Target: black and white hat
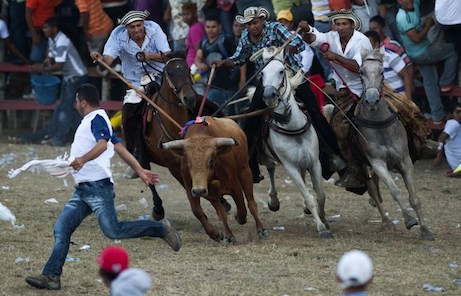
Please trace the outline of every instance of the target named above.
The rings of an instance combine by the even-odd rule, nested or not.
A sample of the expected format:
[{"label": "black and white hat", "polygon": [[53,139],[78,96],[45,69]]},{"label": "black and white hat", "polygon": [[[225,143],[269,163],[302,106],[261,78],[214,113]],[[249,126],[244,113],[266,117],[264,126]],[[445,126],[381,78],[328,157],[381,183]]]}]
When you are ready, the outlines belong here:
[{"label": "black and white hat", "polygon": [[118,24],[128,25],[133,22],[138,21],[142,21],[148,18],[150,14],[147,10],[141,11],[132,10],[127,13],[120,19],[118,19]]},{"label": "black and white hat", "polygon": [[238,14],[235,18],[236,21],[241,24],[245,24],[255,19],[256,18],[260,18],[261,16],[264,20],[268,19],[270,15],[267,9],[261,6],[259,7],[248,7],[248,8],[244,10],[243,16]]}]

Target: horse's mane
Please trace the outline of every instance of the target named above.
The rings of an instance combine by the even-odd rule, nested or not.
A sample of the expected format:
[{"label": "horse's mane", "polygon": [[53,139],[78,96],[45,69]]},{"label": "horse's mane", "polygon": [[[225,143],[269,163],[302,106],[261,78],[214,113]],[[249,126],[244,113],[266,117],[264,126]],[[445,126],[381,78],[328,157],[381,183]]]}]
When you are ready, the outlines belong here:
[{"label": "horse's mane", "polygon": [[303,73],[301,69],[299,70],[298,70],[296,74],[293,75],[291,74],[288,75],[288,79],[292,88],[292,89],[296,89],[300,84],[302,84],[305,78]]}]

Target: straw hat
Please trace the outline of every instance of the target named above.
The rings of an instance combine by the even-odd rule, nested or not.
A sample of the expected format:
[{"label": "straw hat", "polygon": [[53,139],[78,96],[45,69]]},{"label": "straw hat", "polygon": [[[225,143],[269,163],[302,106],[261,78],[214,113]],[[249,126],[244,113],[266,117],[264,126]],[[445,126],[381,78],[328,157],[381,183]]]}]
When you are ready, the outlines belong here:
[{"label": "straw hat", "polygon": [[333,23],[336,19],[348,19],[353,21],[354,25],[354,29],[358,31],[360,30],[362,25],[361,21],[355,14],[351,9],[343,9],[335,11],[334,11],[329,14],[328,15],[328,16]]},{"label": "straw hat", "polygon": [[248,7],[248,8],[244,10],[243,16],[239,15],[236,16],[235,19],[238,23],[243,24],[245,24],[257,18],[261,18],[261,17],[265,20],[269,19],[270,14],[269,14],[268,10],[261,6],[259,7]]}]

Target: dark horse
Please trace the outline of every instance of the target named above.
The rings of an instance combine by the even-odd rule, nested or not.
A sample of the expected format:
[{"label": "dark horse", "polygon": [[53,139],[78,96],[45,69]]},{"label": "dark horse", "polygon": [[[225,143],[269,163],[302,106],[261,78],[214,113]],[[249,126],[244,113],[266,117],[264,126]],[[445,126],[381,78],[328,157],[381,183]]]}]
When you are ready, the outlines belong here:
[{"label": "dark horse", "polygon": [[[190,120],[195,118],[202,99],[195,91],[192,86],[192,80],[189,67],[183,59],[173,58],[168,61],[165,65],[162,83],[159,90],[152,98],[153,102],[155,103],[180,125],[183,126]],[[156,110],[154,108],[148,116],[148,122],[145,133],[145,141],[149,159],[152,162],[162,166],[167,167],[174,177],[184,186],[180,170],[180,159],[168,150],[164,150],[159,147],[161,143],[179,139],[180,137],[180,131],[177,126]],[[164,210],[161,199],[154,186],[150,186],[153,196],[153,204],[152,217],[156,220],[161,220],[164,216]],[[204,114],[209,114],[214,111],[207,112],[209,106],[205,105]]]}]

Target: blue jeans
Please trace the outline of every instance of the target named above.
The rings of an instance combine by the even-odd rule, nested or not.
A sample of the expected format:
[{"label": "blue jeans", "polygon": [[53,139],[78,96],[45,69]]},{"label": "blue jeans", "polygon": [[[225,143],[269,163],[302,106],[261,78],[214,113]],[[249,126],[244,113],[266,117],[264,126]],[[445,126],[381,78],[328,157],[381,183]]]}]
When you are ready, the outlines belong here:
[{"label": "blue jeans", "polygon": [[[447,85],[453,82],[456,76],[458,58],[453,44],[431,44],[425,52],[421,55],[412,59],[419,67],[423,80],[423,85],[431,110],[432,119],[435,121],[441,121],[446,114],[443,107],[441,100],[439,86]],[[439,82],[436,63],[443,61],[443,72]]]},{"label": "blue jeans", "polygon": [[157,221],[152,220],[118,221],[114,204],[115,195],[113,189],[113,185],[109,178],[92,182],[86,182],[75,185],[75,191],[63,209],[54,227],[54,234],[55,240],[52,253],[42,272],[43,275],[58,276],[62,275],[62,269],[69,249],[71,236],[84,219],[92,213],[95,213],[99,225],[104,235],[111,239],[122,239],[142,237],[146,236],[153,237],[163,237],[165,234],[165,229],[162,223]]},{"label": "blue jeans", "polygon": [[75,100],[76,88],[80,85],[87,82],[87,75],[82,76],[75,76],[65,80],[61,83],[60,94],[60,103],[54,111],[48,128],[48,135],[55,138],[58,141],[65,142],[68,138],[69,134],[78,122],[79,115],[75,107]]},{"label": "blue jeans", "polygon": [[[9,32],[11,36],[11,39],[13,42],[22,53],[25,54],[28,52],[27,38],[26,34],[28,30],[25,18],[25,13],[26,9],[25,5],[25,1],[21,2],[16,0],[9,0],[8,3],[9,7],[10,21],[10,28]],[[22,65],[23,61],[20,60]]]},{"label": "blue jeans", "polygon": [[[233,89],[228,90],[211,87],[208,93],[207,99],[215,103],[219,106],[220,106],[235,94],[236,91]],[[231,106],[228,105],[222,110],[225,115],[229,115],[229,113],[232,113],[230,109],[230,108],[234,108],[231,104]]]},{"label": "blue jeans", "polygon": [[[324,59],[320,49],[316,48],[315,47],[314,51],[323,69],[324,75],[324,79],[327,80],[333,73],[333,71],[325,59]],[[330,31],[331,29],[331,22],[327,22],[315,21],[314,27],[320,32],[325,33]]]}]

